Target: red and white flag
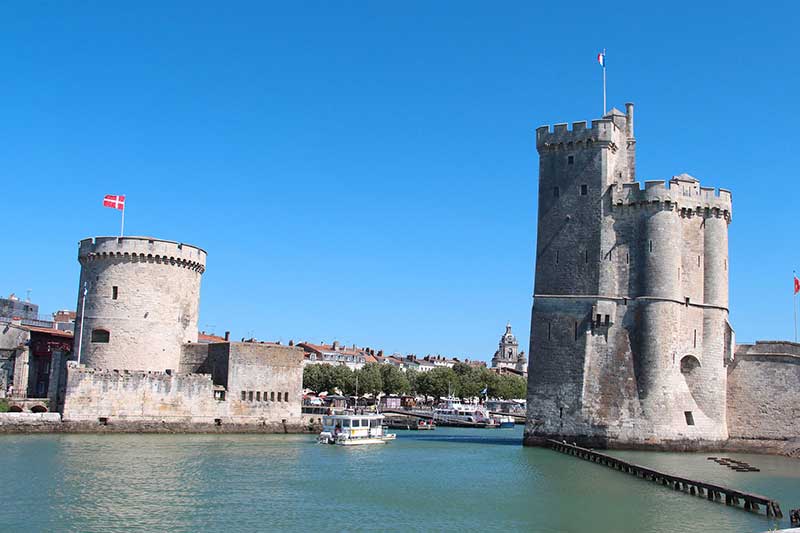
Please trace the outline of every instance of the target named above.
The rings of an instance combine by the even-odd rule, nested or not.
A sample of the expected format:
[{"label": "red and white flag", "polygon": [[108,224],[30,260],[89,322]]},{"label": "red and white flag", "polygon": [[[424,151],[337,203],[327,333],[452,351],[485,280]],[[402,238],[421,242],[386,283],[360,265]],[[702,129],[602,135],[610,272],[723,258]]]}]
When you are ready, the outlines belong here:
[{"label": "red and white flag", "polygon": [[125,203],[125,195],[105,195],[103,201],[103,206],[120,210],[124,211]]},{"label": "red and white flag", "polygon": [[795,295],[799,293],[797,292],[800,292],[800,280],[795,274],[794,279],[794,293]]}]

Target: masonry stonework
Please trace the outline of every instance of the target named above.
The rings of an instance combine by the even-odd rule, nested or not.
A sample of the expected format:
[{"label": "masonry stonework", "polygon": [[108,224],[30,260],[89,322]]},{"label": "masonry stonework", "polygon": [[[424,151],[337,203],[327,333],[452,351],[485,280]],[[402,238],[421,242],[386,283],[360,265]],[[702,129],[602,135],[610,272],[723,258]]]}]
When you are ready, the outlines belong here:
[{"label": "masonry stonework", "polygon": [[205,269],[206,251],[191,245],[145,237],[97,237],[80,241],[78,257],[81,267],[76,324],[82,363],[91,368],[112,370],[149,371],[179,370],[183,343],[197,341],[198,320],[201,277]]},{"label": "masonry stonework", "polygon": [[554,436],[593,445],[683,446],[688,442],[720,443],[727,438],[726,401],[726,362],[732,358],[733,332],[728,322],[728,228],[732,211],[730,191],[702,187],[696,179],[683,173],[665,182],[636,183],[632,104],[627,104],[625,113],[615,110],[588,125],[584,122],[537,128],[536,143],[540,158],[538,230],[529,368],[527,444],[536,444]]}]

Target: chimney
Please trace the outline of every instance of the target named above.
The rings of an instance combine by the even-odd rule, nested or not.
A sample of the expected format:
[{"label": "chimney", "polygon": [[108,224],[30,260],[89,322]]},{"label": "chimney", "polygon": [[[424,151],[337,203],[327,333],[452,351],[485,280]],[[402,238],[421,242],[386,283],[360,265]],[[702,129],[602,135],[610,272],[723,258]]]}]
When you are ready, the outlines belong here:
[{"label": "chimney", "polygon": [[628,138],[634,138],[634,104],[629,102],[625,104],[626,109],[627,129],[626,133]]},{"label": "chimney", "polygon": [[230,338],[230,331],[226,331],[224,335],[224,340],[227,342],[229,342]]},{"label": "chimney", "polygon": [[338,351],[339,349],[339,343],[338,341],[334,341],[332,347],[334,351]]}]

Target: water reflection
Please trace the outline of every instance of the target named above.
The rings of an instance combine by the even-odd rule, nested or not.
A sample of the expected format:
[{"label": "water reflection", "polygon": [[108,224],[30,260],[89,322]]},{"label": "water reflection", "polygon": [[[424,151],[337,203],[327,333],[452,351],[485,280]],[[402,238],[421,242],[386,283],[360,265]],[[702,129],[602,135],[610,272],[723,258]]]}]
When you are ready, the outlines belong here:
[{"label": "water reflection", "polygon": [[[209,435],[52,435],[0,437],[4,452],[0,457],[0,498],[9,504],[0,507],[2,531],[223,531],[256,530],[307,531],[312,529],[410,531],[596,531],[600,532],[763,531],[772,525],[766,519],[663,488],[610,469],[543,449],[521,447],[521,427],[514,430],[464,430],[440,428],[433,432],[399,432],[398,440],[387,445],[349,448],[315,445],[313,436]],[[676,472],[692,469],[702,477],[735,476],[726,482],[742,482],[746,489],[778,497],[787,509],[800,501],[800,461],[761,456],[744,459],[762,468],[760,475],[741,479],[698,454],[628,454],[633,461]]]}]

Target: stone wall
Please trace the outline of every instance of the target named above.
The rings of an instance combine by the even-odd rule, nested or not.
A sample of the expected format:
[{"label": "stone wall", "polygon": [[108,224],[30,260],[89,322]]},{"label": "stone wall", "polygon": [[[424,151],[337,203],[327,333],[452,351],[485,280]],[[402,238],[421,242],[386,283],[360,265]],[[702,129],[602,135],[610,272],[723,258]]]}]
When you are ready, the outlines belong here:
[{"label": "stone wall", "polygon": [[689,175],[674,176],[670,181],[635,182],[635,139],[633,135],[633,108],[629,104],[626,115],[615,110],[587,128],[585,123],[574,123],[570,131],[565,124],[536,129],[539,158],[539,198],[534,301],[532,313],[526,441],[531,444],[548,437],[562,437],[594,445],[605,445],[612,442],[657,446],[669,441],[682,448],[693,441],[722,442],[727,436],[725,405],[726,360],[730,357],[731,330],[728,324],[727,229],[731,214],[731,193],[707,188]]},{"label": "stone wall", "polygon": [[[111,370],[179,371],[183,344],[196,341],[201,277],[205,269],[206,252],[199,248],[185,244],[143,237],[97,237],[81,241],[78,258],[81,265],[76,324],[80,324],[83,315],[83,333],[81,339],[81,362],[92,368]],[[84,285],[87,289],[83,312]]]},{"label": "stone wall", "polygon": [[733,363],[728,367],[727,411],[729,435],[733,439],[761,439],[772,440],[795,439],[800,437],[800,364],[800,344],[790,342],[760,341],[755,344],[738,346]]},{"label": "stone wall", "polygon": [[[188,374],[158,372],[98,370],[70,364],[67,373],[66,398],[64,405],[64,420],[69,422],[100,421],[104,423],[155,422],[184,425],[198,424],[251,425],[269,426],[278,431],[301,426],[302,372],[303,351],[299,348],[253,343],[218,343],[208,345],[208,358],[201,368],[208,373]],[[203,349],[192,347],[191,352],[196,356]]]}]

